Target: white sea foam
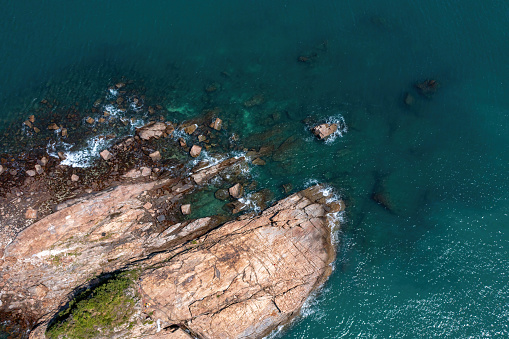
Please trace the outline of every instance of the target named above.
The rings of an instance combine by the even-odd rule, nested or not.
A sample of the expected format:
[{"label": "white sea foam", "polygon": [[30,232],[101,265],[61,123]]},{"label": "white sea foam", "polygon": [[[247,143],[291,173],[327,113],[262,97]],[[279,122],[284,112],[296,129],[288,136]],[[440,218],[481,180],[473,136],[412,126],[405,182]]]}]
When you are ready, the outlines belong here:
[{"label": "white sea foam", "polygon": [[108,112],[110,116],[123,116],[123,111],[116,107],[112,104],[108,104],[103,107],[103,111],[107,111]]},{"label": "white sea foam", "polygon": [[50,143],[47,146],[47,153],[52,156],[58,157],[58,152],[62,151],[67,159],[61,161],[61,164],[67,166],[83,168],[90,167],[94,159],[98,158],[100,152],[111,144],[111,141],[104,138],[94,137],[87,140],[86,145],[83,149],[73,150],[74,145],[61,141]]}]

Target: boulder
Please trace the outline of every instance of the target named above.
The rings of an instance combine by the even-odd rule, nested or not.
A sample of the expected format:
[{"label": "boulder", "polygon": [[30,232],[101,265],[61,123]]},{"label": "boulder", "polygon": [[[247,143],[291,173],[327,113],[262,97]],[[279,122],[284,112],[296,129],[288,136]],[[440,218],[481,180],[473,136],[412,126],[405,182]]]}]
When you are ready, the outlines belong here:
[{"label": "boulder", "polygon": [[229,188],[229,193],[234,199],[238,199],[239,198],[243,195],[244,191],[243,187],[239,184],[241,183],[238,183],[233,186]]},{"label": "boulder", "polygon": [[230,195],[228,190],[226,189],[218,189],[214,194],[214,195],[216,199],[224,201],[224,200],[228,200],[228,199]]},{"label": "boulder", "polygon": [[101,152],[100,151],[100,156],[105,160],[107,161],[111,159],[113,157],[111,153],[107,150],[106,149]]},{"label": "boulder", "polygon": [[216,118],[210,125],[210,127],[218,131],[221,130],[222,126],[222,120],[218,118]]},{"label": "boulder", "polygon": [[202,147],[197,145],[193,145],[190,150],[190,156],[194,158],[199,156],[201,152],[202,148]]},{"label": "boulder", "polygon": [[186,134],[190,135],[195,132],[198,126],[197,124],[193,124],[188,126],[183,129]]},{"label": "boulder", "polygon": [[191,214],[191,206],[190,204],[186,204],[181,206],[181,211],[183,215],[187,215]]},{"label": "boulder", "polygon": [[30,219],[36,219],[37,217],[37,210],[36,210],[32,208],[28,208],[25,213],[25,218]]},{"label": "boulder", "polygon": [[137,133],[140,138],[144,140],[149,140],[153,138],[157,139],[162,137],[166,134],[167,135],[171,135],[175,129],[171,123],[159,122],[152,122],[148,124],[138,129],[137,128]]},{"label": "boulder", "polygon": [[150,154],[149,155],[152,160],[153,161],[155,162],[161,160],[161,155],[159,151],[156,151]]},{"label": "boulder", "polygon": [[44,171],[41,165],[37,164],[34,167],[36,172],[38,173],[36,174],[42,174]]},{"label": "boulder", "polygon": [[336,132],[338,128],[337,124],[333,123],[333,124],[324,123],[316,126],[312,129],[313,134],[315,134],[319,139],[323,139],[327,137]]}]

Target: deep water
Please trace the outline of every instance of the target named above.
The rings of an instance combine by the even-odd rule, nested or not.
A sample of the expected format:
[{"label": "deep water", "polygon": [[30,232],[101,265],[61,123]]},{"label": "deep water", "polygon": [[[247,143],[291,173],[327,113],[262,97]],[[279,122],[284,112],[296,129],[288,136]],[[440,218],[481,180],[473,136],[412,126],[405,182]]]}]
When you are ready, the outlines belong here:
[{"label": "deep water", "polygon": [[[276,160],[251,170],[260,187],[272,189],[275,199],[283,196],[281,185],[291,182],[296,191],[316,181],[329,183],[346,200],[348,209],[339,239],[339,252],[333,275],[292,326],[277,335],[283,338],[468,338],[504,337],[509,335],[509,182],[507,169],[509,162],[509,2],[497,0],[363,1],[356,0],[292,1],[267,0],[251,1],[11,1],[3,1],[0,25],[0,129],[22,121],[46,98],[57,99],[62,107],[79,101],[81,107],[89,107],[122,77],[133,80],[146,94],[169,109],[167,118],[181,121],[201,114],[203,109],[220,107],[229,132],[238,134],[245,145],[258,146],[295,137],[290,148]],[[327,143],[316,140],[308,130],[312,123],[344,118],[348,131]],[[414,83],[428,79],[435,79],[439,85],[435,93],[421,96]],[[263,104],[246,108],[242,103],[256,95],[263,95]],[[371,198],[378,192],[388,199],[390,209],[386,209]],[[203,89],[212,84],[219,90],[209,94]],[[411,105],[404,104],[407,93],[414,99]],[[268,131],[277,131],[276,137],[268,138]]]}]

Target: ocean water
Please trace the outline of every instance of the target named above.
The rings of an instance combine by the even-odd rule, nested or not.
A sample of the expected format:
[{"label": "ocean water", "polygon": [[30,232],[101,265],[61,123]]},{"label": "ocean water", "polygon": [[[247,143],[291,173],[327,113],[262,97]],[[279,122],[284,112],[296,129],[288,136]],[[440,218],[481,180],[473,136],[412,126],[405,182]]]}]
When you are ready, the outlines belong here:
[{"label": "ocean water", "polygon": [[[148,97],[168,108],[167,118],[180,121],[200,115],[202,110],[219,107],[229,133],[237,133],[245,146],[279,145],[290,137],[284,152],[250,172],[261,188],[270,188],[275,199],[282,197],[281,184],[292,183],[295,191],[316,182],[325,182],[346,200],[348,208],[339,238],[339,251],[332,276],[292,325],[274,336],[284,338],[472,338],[505,337],[509,335],[509,180],[507,176],[509,159],[509,4],[505,1],[402,0],[282,1],[94,1],[3,1],[0,24],[0,131],[16,126],[39,107],[42,98],[58,100],[60,108],[78,102],[80,107],[91,107],[95,100],[108,94],[108,87],[120,79],[131,79]],[[309,125],[325,121],[344,121],[344,132],[328,142],[317,141],[309,131]],[[440,86],[431,96],[420,95],[414,83],[434,78]],[[386,209],[371,198],[379,192],[387,199],[390,209]],[[256,95],[263,103],[249,108],[242,104]],[[219,89],[211,94],[203,89],[212,84]],[[407,93],[414,99],[411,105],[404,104]]]}]

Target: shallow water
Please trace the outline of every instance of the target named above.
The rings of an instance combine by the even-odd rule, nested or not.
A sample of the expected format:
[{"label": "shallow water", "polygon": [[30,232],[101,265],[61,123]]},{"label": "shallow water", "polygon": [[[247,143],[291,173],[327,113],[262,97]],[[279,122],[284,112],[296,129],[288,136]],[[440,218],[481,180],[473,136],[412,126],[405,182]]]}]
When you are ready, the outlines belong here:
[{"label": "shallow water", "polygon": [[[203,109],[220,107],[229,132],[239,134],[245,145],[252,147],[296,137],[293,145],[276,160],[252,169],[251,175],[277,198],[282,197],[281,185],[291,182],[297,191],[315,181],[331,184],[348,202],[348,214],[340,238],[340,251],[333,275],[297,322],[280,334],[282,338],[419,337],[493,337],[509,335],[509,280],[508,189],[509,87],[508,2],[498,1],[368,1],[300,1],[212,2],[194,0],[165,2],[103,1],[72,2],[42,1],[28,4],[20,1],[6,1],[0,23],[0,90],[0,125],[26,118],[44,97],[57,99],[62,107],[78,101],[81,107],[90,107],[97,98],[106,96],[107,87],[124,76],[145,90],[146,96],[170,108],[167,118],[181,121],[199,115]],[[347,127],[345,134],[326,144],[314,139],[308,129],[310,123],[343,117]],[[413,83],[435,78],[441,86],[429,99],[419,94]],[[391,199],[392,211],[388,211],[370,199],[380,189]],[[241,103],[261,93],[265,103],[247,108]],[[258,135],[274,128],[280,132],[272,139]],[[214,82],[220,89],[209,95],[203,89]],[[312,56],[312,64],[297,62],[299,56]],[[414,97],[413,106],[404,105],[406,92]]]}]

